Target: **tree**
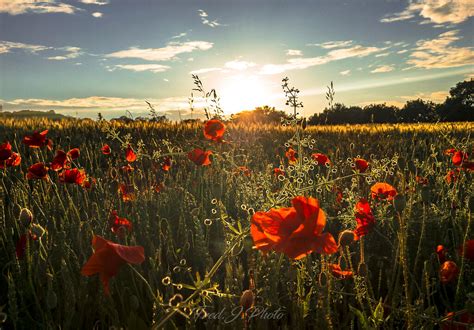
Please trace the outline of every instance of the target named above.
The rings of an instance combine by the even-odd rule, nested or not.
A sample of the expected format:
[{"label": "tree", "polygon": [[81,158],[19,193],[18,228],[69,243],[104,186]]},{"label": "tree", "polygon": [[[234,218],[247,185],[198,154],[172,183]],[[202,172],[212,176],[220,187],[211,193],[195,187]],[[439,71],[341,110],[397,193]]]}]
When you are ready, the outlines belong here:
[{"label": "tree", "polygon": [[446,100],[439,108],[439,114],[443,121],[474,121],[474,79],[470,79],[456,84],[456,86],[450,89],[450,96]]},{"label": "tree", "polygon": [[238,123],[256,123],[277,124],[281,123],[282,118],[288,119],[289,117],[284,111],[280,111],[275,109],[275,107],[270,107],[266,105],[262,107],[258,107],[253,110],[249,111],[243,111],[238,113],[231,116],[231,121]]},{"label": "tree", "polygon": [[413,100],[407,101],[403,108],[399,111],[399,121],[404,122],[433,122],[438,119],[438,115],[436,111],[436,107],[434,103],[430,101],[423,101],[422,99]]}]

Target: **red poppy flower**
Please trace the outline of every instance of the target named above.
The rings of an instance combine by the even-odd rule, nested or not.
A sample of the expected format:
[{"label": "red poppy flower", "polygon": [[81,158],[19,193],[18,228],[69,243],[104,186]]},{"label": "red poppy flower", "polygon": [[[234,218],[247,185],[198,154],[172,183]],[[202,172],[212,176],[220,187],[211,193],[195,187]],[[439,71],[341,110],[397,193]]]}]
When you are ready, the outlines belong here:
[{"label": "red poppy flower", "polygon": [[436,249],[436,254],[437,252],[438,259],[441,264],[445,262],[446,260],[446,248],[442,245],[438,245]]},{"label": "red poppy flower", "polygon": [[214,119],[206,122],[204,128],[204,137],[207,139],[218,142],[222,142],[222,140],[225,130],[225,125],[220,121],[216,119]]},{"label": "red poppy flower", "polygon": [[0,145],[0,169],[2,169],[6,167],[16,166],[20,165],[21,161],[21,157],[18,153],[12,152],[12,147],[11,145],[8,141]]},{"label": "red poppy flower", "polygon": [[129,164],[123,166],[119,169],[123,172],[126,173],[130,173],[134,171],[134,168]]},{"label": "red poppy flower", "polygon": [[59,171],[63,169],[68,167],[68,155],[62,150],[57,150],[56,154],[51,164],[51,169],[55,171]]},{"label": "red poppy flower", "polygon": [[450,170],[445,177],[445,179],[448,184],[455,183],[459,178],[461,173],[459,168],[455,168],[454,170]]},{"label": "red poppy flower", "polygon": [[445,261],[441,266],[439,271],[440,275],[440,279],[441,283],[446,284],[451,282],[455,280],[459,274],[459,269],[457,265],[452,261]]},{"label": "red poppy flower", "polygon": [[456,149],[452,148],[445,150],[444,154],[447,155],[453,155],[456,151]]},{"label": "red poppy flower", "polygon": [[452,156],[452,161],[455,166],[459,166],[460,165],[465,161],[468,159],[468,154],[461,151],[455,151]]},{"label": "red poppy flower", "polygon": [[107,144],[106,144],[102,146],[101,151],[104,155],[109,155],[111,153],[111,149],[109,145]]},{"label": "red poppy flower", "polygon": [[153,191],[156,193],[157,193],[161,192],[164,188],[165,187],[163,183],[155,183],[152,187]]},{"label": "red poppy flower", "polygon": [[37,240],[37,236],[33,235],[28,231],[28,233],[24,234],[21,235],[18,240],[16,244],[16,256],[18,259],[22,259],[25,255],[26,249],[28,242],[29,241],[33,240]]},{"label": "red poppy flower", "polygon": [[30,136],[25,136],[23,139],[23,143],[27,145],[32,148],[39,148],[45,146],[47,146],[50,151],[52,148],[52,141],[46,137],[48,130],[45,130],[41,132],[36,131]]},{"label": "red poppy flower", "polygon": [[366,172],[367,168],[369,167],[369,163],[364,159],[360,158],[355,158],[354,161],[355,166],[354,164],[355,169],[362,173]]},{"label": "red poppy flower", "polygon": [[91,276],[98,273],[103,284],[104,291],[108,296],[109,292],[109,280],[117,274],[122,265],[127,263],[132,264],[141,264],[145,259],[144,252],[144,248],[140,246],[126,246],[117,244],[107,240],[99,236],[94,236],[92,242],[94,253],[82,268],[81,274],[85,276]]},{"label": "red poppy flower", "polygon": [[292,148],[291,147],[286,151],[285,155],[287,158],[290,164],[296,163],[297,160],[296,155],[296,151]]},{"label": "red poppy flower", "polygon": [[366,199],[362,198],[356,203],[355,210],[355,216],[357,223],[356,229],[354,231],[356,240],[365,235],[368,234],[375,224],[375,219],[373,215],[369,204]]},{"label": "red poppy flower", "polygon": [[69,183],[74,184],[83,185],[84,181],[85,181],[86,177],[85,171],[82,169],[73,168],[75,169],[66,169],[62,172],[61,172],[59,176],[60,182],[65,183]]},{"label": "red poppy flower", "polygon": [[48,178],[48,169],[45,165],[44,163],[37,163],[32,165],[28,168],[27,179],[43,179],[47,180]]},{"label": "red poppy flower", "polygon": [[392,198],[397,195],[397,192],[395,188],[389,184],[385,183],[382,183],[378,182],[371,187],[371,195],[372,199],[386,200],[390,201],[394,199]]},{"label": "red poppy flower", "polygon": [[350,270],[342,270],[339,264],[329,264],[329,270],[333,276],[339,279],[348,279],[353,277],[353,272]]},{"label": "red poppy flower", "polygon": [[128,162],[132,162],[136,161],[136,157],[137,158],[135,153],[131,147],[130,145],[129,145],[126,150],[126,159]]},{"label": "red poppy flower", "polygon": [[74,148],[70,150],[69,150],[67,154],[67,155],[71,160],[75,160],[75,159],[79,158],[80,154],[80,149],[78,148]]},{"label": "red poppy flower", "polygon": [[311,197],[308,198],[301,196],[293,198],[292,203],[293,207],[273,209],[267,212],[257,212],[252,216],[251,223],[251,234],[256,248],[266,252],[270,250],[281,252],[294,259],[300,259],[312,252],[331,254],[336,252],[338,248],[333,236],[329,233],[322,233],[326,222],[326,216],[322,209],[320,209],[318,200]]},{"label": "red poppy flower", "polygon": [[123,201],[126,202],[134,201],[136,197],[135,194],[135,188],[133,184],[123,184],[123,183],[119,185],[119,189],[118,191],[121,196]]},{"label": "red poppy flower", "polygon": [[465,259],[467,259],[471,261],[474,261],[474,239],[470,239],[472,240],[467,240],[465,243],[464,248],[460,248],[459,250],[461,255],[463,255]]},{"label": "red poppy flower", "polygon": [[[442,322],[441,327],[442,330],[468,330],[473,328],[470,325],[474,324],[474,314],[466,310],[465,311],[456,313],[454,312],[450,312],[446,314],[447,320]],[[453,320],[456,316],[457,320]]]},{"label": "red poppy flower", "polygon": [[[21,162],[21,157],[19,153],[17,153],[13,152],[12,155],[5,163],[7,167],[19,166]],[[0,168],[2,168],[2,166],[0,163]]]},{"label": "red poppy flower", "polygon": [[211,164],[211,162],[209,156],[213,153],[210,151],[204,151],[200,148],[196,148],[188,153],[188,158],[196,164],[196,165],[201,166],[206,166]]},{"label": "red poppy flower", "polygon": [[89,177],[83,181],[83,185],[82,183],[83,188],[87,189],[91,189],[96,183],[96,179],[91,177]]},{"label": "red poppy flower", "polygon": [[331,163],[328,157],[325,155],[321,153],[315,153],[311,155],[312,159],[318,163],[319,165],[323,165],[329,164]]},{"label": "red poppy flower", "polygon": [[171,157],[166,157],[163,162],[162,165],[162,170],[168,172],[170,169],[172,164],[172,160]]},{"label": "red poppy flower", "polygon": [[335,197],[336,204],[341,204],[343,200],[343,193],[341,189],[337,186],[334,186],[332,190],[336,193],[336,199]]},{"label": "red poppy flower", "polygon": [[428,178],[420,176],[416,176],[415,180],[416,182],[417,183],[424,186],[428,185],[429,181]]},{"label": "red poppy flower", "polygon": [[128,219],[124,218],[120,218],[116,210],[113,210],[110,215],[109,220],[109,224],[112,232],[119,236],[124,236],[125,232],[127,231],[130,233],[132,229],[132,224]]},{"label": "red poppy flower", "polygon": [[248,177],[252,174],[251,173],[250,169],[245,166],[240,166],[236,168],[235,171],[236,174],[242,174]]},{"label": "red poppy flower", "polygon": [[274,176],[285,175],[285,172],[278,167],[276,168],[274,168]]}]

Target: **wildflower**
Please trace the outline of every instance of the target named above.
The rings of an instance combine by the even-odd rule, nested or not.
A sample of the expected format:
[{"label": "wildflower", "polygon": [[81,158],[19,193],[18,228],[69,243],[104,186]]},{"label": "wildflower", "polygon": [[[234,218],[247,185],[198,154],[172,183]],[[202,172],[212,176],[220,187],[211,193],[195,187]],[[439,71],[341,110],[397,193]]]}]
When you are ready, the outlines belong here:
[{"label": "wildflower", "polygon": [[172,164],[172,160],[171,157],[166,157],[163,162],[162,165],[162,170],[166,172],[168,172],[170,169]]},{"label": "wildflower", "polygon": [[130,164],[126,164],[128,165],[125,165],[121,167],[120,168],[121,171],[125,173],[130,173],[134,171],[134,169]]},{"label": "wildflower", "polygon": [[392,186],[390,184],[378,182],[371,187],[371,195],[372,199],[386,200],[390,201],[394,199],[393,198],[397,193],[396,189]]},{"label": "wildflower", "polygon": [[440,264],[444,263],[446,260],[446,248],[442,245],[438,245],[436,249],[436,253],[438,257]]},{"label": "wildflower", "polygon": [[353,272],[350,270],[342,270],[339,264],[329,264],[329,270],[334,277],[341,279],[348,279],[353,277]]},{"label": "wildflower", "polygon": [[59,174],[59,178],[60,182],[65,183],[69,183],[74,184],[83,185],[84,181],[85,181],[86,177],[85,171],[82,169],[73,168],[75,169],[66,169]]},{"label": "wildflower", "polygon": [[274,176],[285,175],[285,172],[278,167],[276,168],[274,168],[273,173],[274,171]]},{"label": "wildflower", "polygon": [[416,176],[415,180],[417,184],[424,186],[428,185],[429,181],[428,178],[420,176]]},{"label": "wildflower", "polygon": [[466,241],[464,247],[460,247],[459,249],[460,255],[464,256],[464,258],[470,260],[470,261],[474,261],[474,239],[472,239]]},{"label": "wildflower", "polygon": [[337,252],[337,245],[333,237],[330,233],[322,233],[326,222],[326,216],[322,209],[320,209],[318,200],[311,197],[308,198],[301,196],[293,198],[292,203],[293,207],[273,209],[267,212],[257,212],[252,216],[251,223],[251,234],[256,248],[266,252],[273,249],[278,252],[281,252],[294,259],[300,259],[312,252],[331,254]]},{"label": "wildflower", "polygon": [[30,136],[25,136],[23,139],[23,143],[27,145],[32,148],[39,148],[45,146],[47,146],[49,150],[52,150],[52,140],[47,138],[46,136],[49,130],[45,130],[41,132],[36,131]]},{"label": "wildflower", "polygon": [[369,163],[364,159],[360,158],[355,158],[354,161],[354,165],[355,169],[362,173],[366,172],[367,168],[369,167]]},{"label": "wildflower", "polygon": [[18,153],[12,152],[12,147],[11,145],[8,141],[0,145],[0,169],[2,169],[6,167],[19,166],[21,162],[21,157]]},{"label": "wildflower", "polygon": [[109,225],[113,233],[119,236],[124,236],[124,234],[127,230],[130,233],[132,229],[132,224],[128,219],[124,218],[120,218],[116,210],[113,210],[110,215],[109,220]]},{"label": "wildflower", "polygon": [[447,175],[445,177],[446,182],[449,184],[454,183],[459,179],[461,171],[460,168],[455,168],[455,169],[448,171]]},{"label": "wildflower", "polygon": [[47,180],[48,178],[48,169],[45,165],[44,163],[37,163],[32,165],[28,168],[27,179],[42,179]]},{"label": "wildflower", "polygon": [[19,219],[20,224],[25,225],[23,226],[28,227],[33,221],[33,214],[30,210],[26,208],[22,208],[20,212]]},{"label": "wildflower", "polygon": [[135,188],[133,184],[123,184],[123,183],[119,185],[119,187],[118,191],[121,196],[123,201],[126,202],[134,201],[136,197],[135,194]]},{"label": "wildflower", "polygon": [[89,177],[83,181],[83,185],[82,183],[83,188],[87,189],[91,189],[96,183],[96,179],[91,177]]},{"label": "wildflower", "polygon": [[296,151],[292,148],[291,147],[286,151],[285,155],[287,158],[290,164],[296,163],[297,160],[296,155]]},{"label": "wildflower", "polygon": [[251,175],[251,172],[249,168],[245,166],[240,166],[236,168],[235,171],[236,174],[240,174],[240,173],[248,177]]},{"label": "wildflower", "polygon": [[109,145],[108,144],[104,144],[101,149],[102,154],[107,155],[109,155],[111,153],[111,149]]},{"label": "wildflower", "polygon": [[73,160],[77,159],[80,155],[80,149],[78,148],[74,148],[70,150],[69,150],[67,154],[68,157],[72,160]]},{"label": "wildflower", "polygon": [[211,151],[204,151],[200,148],[196,148],[188,153],[188,158],[196,164],[196,165],[201,166],[206,166],[211,164],[209,157],[212,153]]},{"label": "wildflower", "polygon": [[94,253],[82,268],[81,274],[85,276],[91,276],[98,273],[102,282],[104,289],[104,291],[108,296],[109,292],[109,280],[117,274],[121,267],[123,265],[127,263],[132,264],[141,264],[145,259],[144,252],[144,248],[140,246],[126,246],[117,244],[107,240],[99,236],[94,235],[92,242]]},{"label": "wildflower", "polygon": [[441,266],[439,271],[440,275],[440,279],[441,283],[446,284],[451,282],[455,280],[459,274],[459,269],[457,265],[452,261],[445,261]]},{"label": "wildflower", "polygon": [[128,162],[132,162],[136,161],[136,157],[137,158],[135,153],[131,147],[130,145],[129,145],[126,150],[126,159]]},{"label": "wildflower", "polygon": [[68,154],[62,150],[57,150],[56,154],[51,164],[51,169],[54,171],[59,171],[63,169],[68,167]]},{"label": "wildflower", "polygon": [[312,159],[318,163],[318,165],[323,165],[323,166],[327,164],[331,164],[331,163],[328,157],[325,155],[321,153],[315,153],[311,155]]},{"label": "wildflower", "polygon": [[217,142],[221,142],[223,141],[223,137],[225,130],[225,125],[220,121],[216,119],[214,119],[206,122],[204,128],[204,137],[207,139]]},{"label": "wildflower", "polygon": [[[441,324],[441,330],[465,330],[472,329],[470,325],[474,324],[474,315],[469,309],[459,312],[450,312],[446,314],[445,320]],[[457,320],[454,320],[454,316],[458,318]]]},{"label": "wildflower", "polygon": [[369,233],[372,228],[375,224],[375,219],[373,215],[369,204],[366,199],[362,198],[356,203],[355,210],[355,216],[357,223],[356,230],[355,228],[354,232],[356,236],[355,239],[357,240],[361,237]]}]

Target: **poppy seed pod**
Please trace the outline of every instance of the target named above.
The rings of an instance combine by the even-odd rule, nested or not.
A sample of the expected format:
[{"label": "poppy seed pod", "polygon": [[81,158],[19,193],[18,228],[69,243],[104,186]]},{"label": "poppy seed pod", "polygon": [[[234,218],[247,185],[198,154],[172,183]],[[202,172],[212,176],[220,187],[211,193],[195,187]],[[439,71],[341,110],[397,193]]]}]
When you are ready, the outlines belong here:
[{"label": "poppy seed pod", "polygon": [[429,187],[428,187],[425,186],[421,188],[421,194],[422,202],[426,203],[430,203],[431,201],[431,192]]},{"label": "poppy seed pod", "polygon": [[253,306],[254,302],[254,295],[252,291],[250,290],[245,290],[242,294],[240,300],[240,304],[242,307],[244,312],[245,312],[251,308]]},{"label": "poppy seed pod", "polygon": [[364,277],[367,276],[368,272],[368,268],[366,264],[364,263],[360,263],[358,267],[358,273],[359,275]]},{"label": "poppy seed pod", "polygon": [[30,225],[33,220],[33,216],[32,212],[28,209],[26,208],[22,208],[20,212],[19,219],[20,223],[28,227]]},{"label": "poppy seed pod", "polygon": [[404,195],[400,195],[400,194],[394,197],[393,203],[394,207],[397,212],[402,212],[406,206],[406,199]]},{"label": "poppy seed pod", "polygon": [[349,230],[344,230],[339,234],[338,243],[339,246],[347,246],[353,243],[355,239],[355,236],[353,231]]},{"label": "poppy seed pod", "polygon": [[31,233],[37,237],[40,238],[46,233],[46,231],[43,227],[38,224],[33,224],[31,227]]}]

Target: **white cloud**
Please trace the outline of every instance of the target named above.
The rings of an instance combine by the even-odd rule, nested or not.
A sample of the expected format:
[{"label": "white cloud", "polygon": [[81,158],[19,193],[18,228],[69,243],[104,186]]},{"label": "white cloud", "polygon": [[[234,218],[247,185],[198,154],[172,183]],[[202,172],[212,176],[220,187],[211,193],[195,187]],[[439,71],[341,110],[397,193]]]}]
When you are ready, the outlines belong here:
[{"label": "white cloud", "polygon": [[101,18],[103,15],[103,13],[99,12],[93,12],[91,15],[96,18]]},{"label": "white cloud", "polygon": [[231,61],[227,62],[224,64],[225,68],[236,70],[240,71],[245,70],[251,67],[254,67],[256,64],[252,62],[243,61],[237,60],[233,60],[235,61]]},{"label": "white cloud", "polygon": [[385,57],[391,54],[389,53],[391,52],[386,52],[384,53],[376,54],[375,57]]},{"label": "white cloud", "polygon": [[79,0],[79,2],[86,4],[101,5],[105,5],[109,4],[109,1],[107,0]]},{"label": "white cloud", "polygon": [[412,18],[417,14],[425,19],[419,24],[426,24],[428,20],[430,23],[441,24],[445,23],[454,24],[458,24],[465,21],[470,17],[474,16],[474,2],[471,0],[423,0],[417,1],[410,2],[406,9],[401,12],[386,16],[379,21],[387,23],[404,20]]},{"label": "white cloud", "polygon": [[65,3],[58,3],[53,0],[44,0],[40,1],[32,0],[0,0],[0,13],[7,13],[11,15],[16,15],[28,13],[42,14],[45,13],[58,13],[73,14],[77,11],[80,11],[81,9]]},{"label": "white cloud", "polygon": [[311,44],[307,44],[307,46],[318,46],[325,49],[330,49],[344,47],[351,45],[354,42],[351,40],[347,40],[345,41],[330,41],[322,43]]},{"label": "white cloud", "polygon": [[403,54],[409,51],[406,49],[402,49],[404,50],[397,51],[397,54]]},{"label": "white cloud", "polygon": [[209,26],[213,28],[219,26],[224,26],[216,20],[212,20],[212,21],[207,17],[209,17],[207,13],[203,10],[199,9],[198,12],[202,22],[202,24]]},{"label": "white cloud", "polygon": [[120,65],[116,65],[108,71],[113,71],[115,68],[134,71],[136,72],[140,72],[149,71],[155,73],[163,72],[168,70],[171,67],[165,65],[155,64],[134,64],[122,65],[118,64]]},{"label": "white cloud", "polygon": [[120,58],[139,58],[144,60],[153,61],[165,61],[175,59],[177,55],[184,53],[188,53],[192,52],[196,50],[207,50],[213,47],[213,43],[204,41],[190,41],[188,42],[170,42],[167,46],[160,48],[148,48],[144,49],[138,48],[133,47],[126,50],[123,50],[108,54],[107,57]]},{"label": "white cloud", "polygon": [[462,38],[458,36],[459,30],[453,30],[440,34],[437,38],[428,40],[422,40],[418,42],[414,52],[411,53],[407,63],[412,65],[412,67],[428,69],[439,68],[445,68],[456,67],[474,64],[474,51],[469,47],[458,47],[450,45],[454,42]]},{"label": "white cloud", "polygon": [[221,71],[222,69],[217,67],[213,67],[211,68],[204,68],[191,71],[190,74],[202,74],[212,72]]},{"label": "white cloud", "polygon": [[343,70],[345,71],[341,71],[340,74],[340,75],[345,76],[346,76],[350,75],[351,71],[352,70]]},{"label": "white cloud", "polygon": [[288,49],[286,54],[289,56],[302,56],[303,54],[301,50],[292,49]]},{"label": "white cloud", "polygon": [[384,73],[393,71],[394,69],[393,65],[381,65],[383,66],[378,66],[378,67],[371,71],[369,72],[374,73]]},{"label": "white cloud", "polygon": [[185,32],[181,33],[170,38],[173,39],[178,39],[186,36],[187,34],[188,33]]},{"label": "white cloud", "polygon": [[56,48],[56,50],[64,51],[68,53],[64,55],[51,56],[46,59],[53,60],[62,60],[73,59],[78,57],[83,54],[83,53],[79,47],[62,47],[60,48]]},{"label": "white cloud", "polygon": [[40,51],[51,49],[51,47],[50,47],[39,45],[28,44],[16,42],[2,41],[0,41],[0,54],[5,53],[9,53],[13,49],[19,49],[35,54]]},{"label": "white cloud", "polygon": [[413,95],[407,96],[401,96],[402,99],[407,100],[411,100],[420,99],[427,100],[438,103],[443,103],[449,95],[449,91],[433,91],[435,92],[425,93],[417,93]]}]

